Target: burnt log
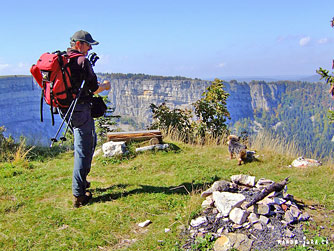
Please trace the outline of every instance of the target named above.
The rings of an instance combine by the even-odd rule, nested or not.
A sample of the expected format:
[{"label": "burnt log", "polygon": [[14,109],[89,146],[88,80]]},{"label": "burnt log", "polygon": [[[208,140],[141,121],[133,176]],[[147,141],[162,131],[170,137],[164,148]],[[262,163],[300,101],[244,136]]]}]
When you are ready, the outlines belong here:
[{"label": "burnt log", "polygon": [[262,191],[255,195],[255,196],[249,203],[244,206],[246,209],[253,205],[259,201],[260,201],[273,192],[278,192],[284,189],[285,186],[287,185],[289,177],[288,177],[281,181],[276,183],[276,182],[273,183],[264,188]]}]

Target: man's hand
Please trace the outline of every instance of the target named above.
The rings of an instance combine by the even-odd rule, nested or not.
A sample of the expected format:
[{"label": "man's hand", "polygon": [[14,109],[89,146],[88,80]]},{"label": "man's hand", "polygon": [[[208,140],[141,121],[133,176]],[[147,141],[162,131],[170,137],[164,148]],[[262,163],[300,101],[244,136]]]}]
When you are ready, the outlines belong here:
[{"label": "man's hand", "polygon": [[110,81],[106,80],[104,80],[102,84],[102,85],[105,89],[106,90],[110,90],[111,86],[111,85]]},{"label": "man's hand", "polygon": [[98,89],[93,93],[96,94],[97,94],[101,92],[106,90],[110,90],[111,86],[110,81],[106,80],[105,79],[101,85],[100,83]]}]

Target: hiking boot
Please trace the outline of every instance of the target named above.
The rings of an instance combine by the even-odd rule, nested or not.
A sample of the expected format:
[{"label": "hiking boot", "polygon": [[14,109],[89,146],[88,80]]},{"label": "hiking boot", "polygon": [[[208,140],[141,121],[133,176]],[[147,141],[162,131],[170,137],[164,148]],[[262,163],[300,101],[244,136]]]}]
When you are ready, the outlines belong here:
[{"label": "hiking boot", "polygon": [[86,201],[86,196],[84,195],[82,196],[74,196],[74,199],[73,204],[74,208],[78,208],[84,205]]},{"label": "hiking boot", "polygon": [[74,200],[73,204],[74,208],[78,208],[85,205],[91,200],[92,196],[92,194],[88,191],[84,194],[86,195],[78,196],[79,197],[75,196],[74,195]]},{"label": "hiking boot", "polygon": [[88,201],[92,199],[92,193],[90,191],[86,191],[85,194],[86,197]]}]

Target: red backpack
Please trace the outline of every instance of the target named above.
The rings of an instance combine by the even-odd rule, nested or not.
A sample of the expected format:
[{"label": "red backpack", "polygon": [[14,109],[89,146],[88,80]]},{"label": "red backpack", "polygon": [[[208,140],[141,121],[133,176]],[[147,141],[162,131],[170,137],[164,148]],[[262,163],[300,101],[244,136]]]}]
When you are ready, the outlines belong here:
[{"label": "red backpack", "polygon": [[64,52],[57,51],[53,53],[46,53],[42,54],[36,64],[32,65],[30,72],[37,82],[42,89],[41,102],[41,121],[43,121],[42,110],[43,102],[43,98],[47,104],[50,105],[52,117],[52,125],[54,125],[54,108],[68,108],[77,95],[72,90],[71,75],[70,68],[68,67],[70,59],[84,55],[79,53],[69,56]]}]

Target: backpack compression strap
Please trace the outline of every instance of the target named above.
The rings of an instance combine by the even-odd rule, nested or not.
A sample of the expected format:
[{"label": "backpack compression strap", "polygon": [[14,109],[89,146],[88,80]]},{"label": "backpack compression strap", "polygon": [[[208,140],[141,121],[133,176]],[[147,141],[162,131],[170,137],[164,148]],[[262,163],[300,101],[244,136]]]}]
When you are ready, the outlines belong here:
[{"label": "backpack compression strap", "polygon": [[[67,68],[68,68],[68,62],[64,63],[64,61],[62,55],[66,54],[66,52],[63,52],[57,51],[52,54],[57,54],[58,58],[58,61],[62,75],[63,80],[67,94],[67,98],[70,99],[70,97],[72,94],[70,91],[68,83],[67,84],[66,73],[69,78],[69,80],[71,84],[71,86],[73,86],[70,74]],[[53,103],[54,95],[53,90],[53,86],[51,83],[50,88],[50,95],[51,95],[50,99],[51,105],[50,103],[50,108],[52,121],[52,125],[54,125],[54,110]],[[69,58],[69,59],[81,56],[83,56],[83,54],[79,53],[75,53],[67,57]]]}]

